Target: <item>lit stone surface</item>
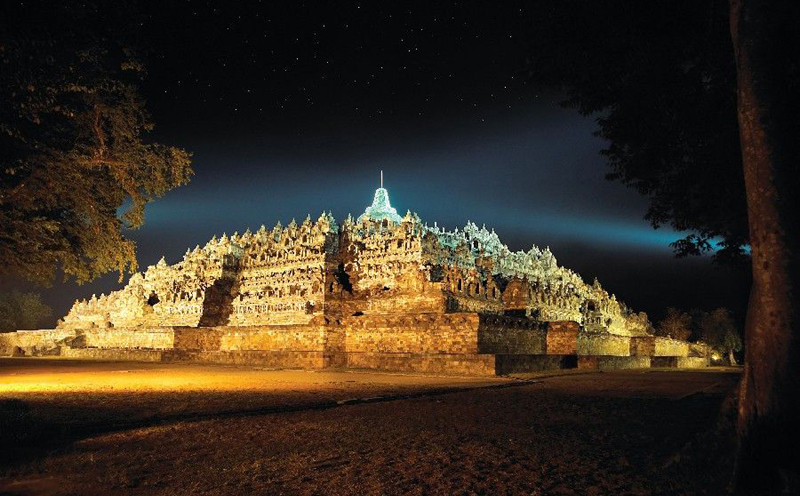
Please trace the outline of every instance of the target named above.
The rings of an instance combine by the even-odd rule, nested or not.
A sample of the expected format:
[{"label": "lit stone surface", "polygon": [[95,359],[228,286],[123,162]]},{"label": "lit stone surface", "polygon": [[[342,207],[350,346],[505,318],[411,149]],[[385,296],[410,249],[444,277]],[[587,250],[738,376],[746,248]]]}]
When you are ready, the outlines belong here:
[{"label": "lit stone surface", "polygon": [[461,230],[447,231],[425,224],[412,211],[401,218],[390,204],[388,192],[381,187],[357,222],[350,215],[339,225],[330,213],[266,229],[212,238],[205,246],[188,250],[180,262],[170,265],[164,259],[131,277],[124,289],[75,303],[56,330],[0,336],[0,354],[59,354],[59,349],[70,348],[61,355],[113,358],[118,348],[120,360],[136,356],[125,350],[161,350],[160,359],[302,367],[355,367],[432,372],[484,373],[542,367],[569,362],[567,356],[647,357],[648,360],[605,360],[580,363],[617,367],[648,363],[649,356],[704,356],[703,346],[690,352],[688,344],[650,337],[647,314],[632,311],[595,281],[587,283],[575,272],[560,266],[549,248],[512,252],[493,231],[470,222]]},{"label": "lit stone surface", "polygon": [[340,227],[330,213],[324,213],[314,222],[308,216],[299,226],[293,219],[285,228],[279,223],[271,231],[262,226],[257,232],[211,239],[203,248],[194,247],[177,263],[169,266],[163,259],[143,273],[134,275],[122,290],[76,303],[59,327],[187,326],[305,324],[322,316],[348,316],[355,313],[438,312],[515,313],[543,321],[576,321],[588,331],[625,335],[644,335],[649,324],[645,313],[634,313],[595,281],[587,285],[577,273],[559,266],[549,248],[512,252],[499,239],[496,233],[472,223],[450,232],[425,224],[411,211],[401,218],[390,204],[387,190],[379,187],[371,204],[357,222],[348,216]]},{"label": "lit stone surface", "polygon": [[388,192],[385,188],[381,187],[376,190],[372,205],[366,208],[365,212],[358,218],[359,222],[366,220],[380,221],[387,220],[397,223],[401,223],[401,218],[397,213],[396,209],[391,206]]}]

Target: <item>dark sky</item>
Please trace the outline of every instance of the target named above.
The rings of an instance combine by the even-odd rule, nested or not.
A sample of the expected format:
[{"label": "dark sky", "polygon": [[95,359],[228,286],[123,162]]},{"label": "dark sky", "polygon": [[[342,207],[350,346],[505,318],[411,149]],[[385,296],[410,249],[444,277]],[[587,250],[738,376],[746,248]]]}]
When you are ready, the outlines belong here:
[{"label": "dark sky", "polygon": [[[415,210],[425,221],[452,229],[470,220],[493,228],[513,250],[550,245],[560,264],[575,269],[588,281],[597,276],[605,286],[635,308],[659,318],[666,306],[711,308],[725,305],[740,313],[746,303],[747,282],[741,274],[712,266],[708,258],[674,259],[668,244],[681,236],[666,229],[654,230],[642,219],[647,201],[621,184],[604,181],[606,167],[599,151],[604,144],[593,136],[594,122],[558,105],[559,93],[526,84],[524,76],[527,30],[536,28],[522,2],[172,2],[109,2],[98,11],[81,3],[55,5],[18,3],[5,5],[6,15],[33,24],[99,19],[103,25],[121,24],[146,50],[149,77],[143,89],[157,127],[152,138],[193,151],[195,176],[190,184],[168,194],[148,208],[146,226],[130,235],[138,241],[141,269],[164,256],[172,264],[187,250],[217,234],[283,222],[331,210],[337,219],[362,212],[371,199],[383,169],[393,205],[400,211]],[[120,287],[113,274],[87,286],[59,285],[44,292],[60,318],[74,299]]]}]

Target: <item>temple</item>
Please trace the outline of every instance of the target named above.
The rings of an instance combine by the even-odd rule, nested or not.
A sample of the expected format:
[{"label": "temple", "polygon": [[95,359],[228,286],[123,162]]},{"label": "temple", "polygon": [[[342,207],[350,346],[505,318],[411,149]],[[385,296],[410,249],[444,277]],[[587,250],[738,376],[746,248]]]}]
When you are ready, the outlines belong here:
[{"label": "temple", "polygon": [[180,261],[169,265],[163,258],[144,272],[133,275],[122,290],[76,302],[54,330],[21,331],[0,338],[0,350],[10,354],[53,354],[75,357],[238,363],[307,368],[340,367],[436,373],[494,374],[569,367],[616,368],[659,366],[704,366],[709,360],[703,346],[652,336],[647,314],[634,312],[595,281],[587,283],[576,273],[559,265],[550,248],[511,252],[494,231],[468,222],[462,230],[447,231],[425,223],[409,210],[402,218],[391,204],[388,191],[380,185],[367,209],[355,221],[350,215],[339,225],[329,212],[303,221],[222,236],[187,251]]}]

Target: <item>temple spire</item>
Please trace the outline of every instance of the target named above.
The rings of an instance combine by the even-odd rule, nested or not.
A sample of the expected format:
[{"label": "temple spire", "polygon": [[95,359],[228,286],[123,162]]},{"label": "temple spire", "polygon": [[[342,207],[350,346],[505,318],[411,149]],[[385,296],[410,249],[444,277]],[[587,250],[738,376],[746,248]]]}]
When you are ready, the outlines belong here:
[{"label": "temple spire", "polygon": [[372,204],[366,208],[365,212],[358,219],[359,223],[368,218],[369,219],[378,221],[383,220],[388,220],[400,224],[401,218],[397,213],[396,209],[391,206],[389,199],[389,193],[383,186],[383,172],[381,169],[381,187],[376,190]]}]

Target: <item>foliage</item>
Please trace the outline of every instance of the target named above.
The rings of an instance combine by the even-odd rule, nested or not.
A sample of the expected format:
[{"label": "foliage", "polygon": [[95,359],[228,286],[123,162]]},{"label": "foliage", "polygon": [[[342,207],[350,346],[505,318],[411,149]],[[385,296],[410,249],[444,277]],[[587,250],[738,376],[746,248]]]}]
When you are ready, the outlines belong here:
[{"label": "foliage", "polygon": [[746,260],[745,246],[749,243],[746,205],[736,106],[736,72],[728,25],[727,0],[657,0],[649,2],[573,0],[555,0],[533,3],[528,70],[530,81],[542,87],[558,88],[566,94],[564,104],[587,116],[595,116],[598,124],[597,134],[609,144],[603,151],[611,170],[607,177],[632,187],[651,201],[645,217],[655,228],[666,224],[687,235],[672,245],[679,257],[713,251],[716,261],[732,262]]},{"label": "foliage", "polygon": [[704,313],[700,321],[699,328],[701,339],[721,353],[728,354],[731,352],[741,351],[742,347],[742,341],[737,327],[728,309],[724,308],[718,308],[710,312]]},{"label": "foliage", "polygon": [[82,38],[40,39],[26,33],[14,33],[0,45],[0,171],[0,274],[16,274],[33,281],[46,284],[53,280],[58,269],[81,284],[110,271],[118,271],[121,279],[125,270],[133,271],[137,267],[134,242],[124,236],[123,228],[138,228],[144,221],[144,208],[147,203],[189,180],[192,173],[189,153],[178,148],[145,141],[145,136],[154,128],[137,87],[145,74],[144,68],[132,51],[101,39],[87,40]]},{"label": "foliage", "polygon": [[795,389],[800,373],[797,345],[798,236],[797,191],[800,182],[798,124],[800,77],[798,22],[800,10],[798,1],[722,0],[655,0],[646,2],[573,0],[546,0],[532,4],[530,80],[566,93],[566,104],[598,119],[598,135],[609,143],[604,152],[612,169],[609,178],[623,182],[650,199],[646,218],[656,227],[667,224],[688,235],[672,245],[679,256],[713,251],[715,240],[721,239],[721,248],[713,254],[716,261],[731,262],[748,260],[744,248],[751,246],[753,283],[748,308],[745,363],[738,411],[735,489],[742,494],[792,492],[789,482],[796,484],[799,404]]},{"label": "foliage", "polygon": [[692,321],[691,315],[674,308],[667,308],[667,315],[657,325],[655,329],[655,335],[663,337],[667,337],[687,341],[692,333],[691,327]]},{"label": "foliage", "polygon": [[34,329],[38,327],[42,320],[50,316],[52,312],[51,308],[42,302],[40,293],[26,293],[15,291],[4,293],[0,293],[0,332],[11,331],[22,329]]}]

